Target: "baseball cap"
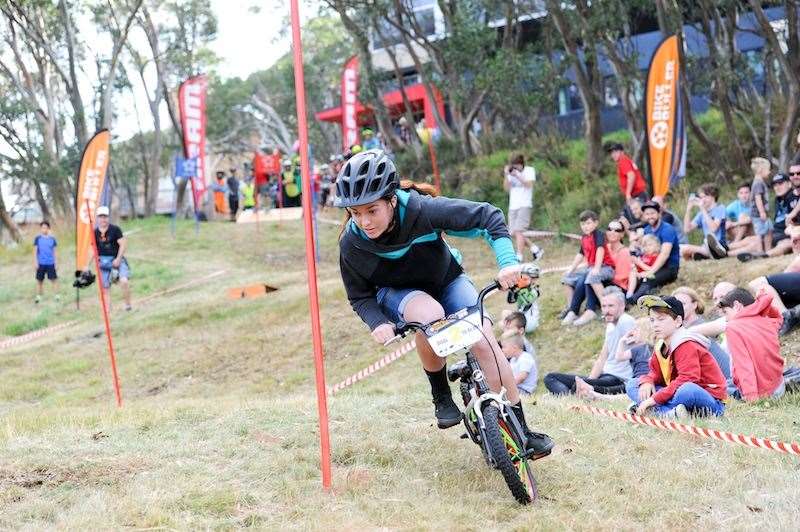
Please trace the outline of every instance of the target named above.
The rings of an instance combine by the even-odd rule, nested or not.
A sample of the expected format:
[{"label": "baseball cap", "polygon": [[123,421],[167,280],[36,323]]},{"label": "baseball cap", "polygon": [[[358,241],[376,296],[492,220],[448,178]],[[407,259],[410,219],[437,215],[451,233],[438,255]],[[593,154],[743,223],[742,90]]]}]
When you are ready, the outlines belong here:
[{"label": "baseball cap", "polygon": [[97,208],[96,212],[96,216],[109,216],[110,212],[108,207],[106,206],[101,206]]},{"label": "baseball cap", "polygon": [[643,211],[647,209],[653,209],[660,213],[661,209],[661,205],[658,202],[651,200],[646,202],[640,207]]},{"label": "baseball cap", "polygon": [[774,185],[780,183],[787,182],[791,181],[787,174],[779,173],[778,173],[773,176],[772,180],[772,184]]},{"label": "baseball cap", "polygon": [[680,300],[672,296],[646,295],[641,297],[640,297],[637,303],[640,308],[647,310],[654,308],[660,308],[667,309],[677,316],[684,318],[684,307]]}]

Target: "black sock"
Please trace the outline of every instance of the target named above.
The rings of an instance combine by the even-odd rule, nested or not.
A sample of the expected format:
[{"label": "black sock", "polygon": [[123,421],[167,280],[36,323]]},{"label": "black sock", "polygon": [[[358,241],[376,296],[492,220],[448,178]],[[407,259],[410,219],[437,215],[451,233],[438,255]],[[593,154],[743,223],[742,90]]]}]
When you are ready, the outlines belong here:
[{"label": "black sock", "polygon": [[515,415],[516,415],[517,419],[525,432],[529,432],[530,430],[526,422],[521,400],[516,405],[512,405],[511,408]]},{"label": "black sock", "polygon": [[431,386],[431,390],[433,397],[446,396],[451,396],[451,392],[446,373],[446,366],[441,369],[441,370],[434,372],[425,371]]}]

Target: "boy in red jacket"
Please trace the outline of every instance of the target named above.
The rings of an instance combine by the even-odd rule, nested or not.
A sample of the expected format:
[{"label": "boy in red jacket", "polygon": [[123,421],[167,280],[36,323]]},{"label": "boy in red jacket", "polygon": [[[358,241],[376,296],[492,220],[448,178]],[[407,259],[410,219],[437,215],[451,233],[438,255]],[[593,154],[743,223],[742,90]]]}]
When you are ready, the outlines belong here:
[{"label": "boy in red jacket", "polygon": [[640,378],[638,415],[645,414],[650,408],[657,416],[682,417],[687,414],[720,416],[724,411],[724,401],[727,396],[725,379],[719,366],[708,350],[709,341],[706,337],[689,331],[683,328],[684,309],[682,304],[676,297],[644,296],[638,301],[640,307],[647,309],[654,334],[658,340],[649,364],[650,370],[648,374]]},{"label": "boy in red jacket", "polygon": [[780,347],[778,335],[783,320],[781,314],[772,304],[772,296],[765,294],[754,298],[751,293],[743,288],[735,288],[719,300],[719,306],[727,320],[725,331],[728,349],[731,355],[733,381],[738,389],[735,395],[741,395],[742,400],[751,401],[766,397],[780,397],[785,393],[784,373],[784,360],[780,353]]}]

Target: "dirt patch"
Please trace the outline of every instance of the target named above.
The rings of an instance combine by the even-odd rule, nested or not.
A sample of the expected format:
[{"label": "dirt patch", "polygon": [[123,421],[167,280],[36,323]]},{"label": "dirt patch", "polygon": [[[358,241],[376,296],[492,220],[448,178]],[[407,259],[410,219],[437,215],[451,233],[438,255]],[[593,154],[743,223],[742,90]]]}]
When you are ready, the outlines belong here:
[{"label": "dirt patch", "polygon": [[130,477],[142,468],[142,464],[113,465],[109,464],[86,464],[74,468],[57,466],[41,466],[26,470],[4,467],[0,466],[0,491],[8,487],[16,486],[27,489],[35,489],[41,487],[53,487],[68,483],[91,485],[105,485],[117,483],[122,478]]}]

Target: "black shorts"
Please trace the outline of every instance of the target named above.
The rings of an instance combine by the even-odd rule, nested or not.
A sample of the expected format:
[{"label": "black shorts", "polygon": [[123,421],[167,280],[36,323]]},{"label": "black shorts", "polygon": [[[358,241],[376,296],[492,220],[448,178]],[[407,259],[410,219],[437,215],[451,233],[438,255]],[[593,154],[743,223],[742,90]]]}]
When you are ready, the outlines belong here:
[{"label": "black shorts", "polygon": [[800,304],[800,273],[795,272],[791,273],[780,273],[771,275],[766,277],[768,284],[773,287],[780,297],[784,305],[788,308],[792,308]]},{"label": "black shorts", "polygon": [[57,280],[57,275],[55,265],[38,265],[36,272],[36,281],[43,281],[46,275],[49,280]]}]

